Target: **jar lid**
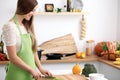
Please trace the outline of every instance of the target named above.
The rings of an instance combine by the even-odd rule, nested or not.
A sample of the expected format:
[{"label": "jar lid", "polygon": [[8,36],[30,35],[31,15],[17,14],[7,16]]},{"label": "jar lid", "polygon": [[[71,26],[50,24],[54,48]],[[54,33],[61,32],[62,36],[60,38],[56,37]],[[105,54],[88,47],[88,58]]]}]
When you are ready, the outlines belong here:
[{"label": "jar lid", "polygon": [[86,43],[90,43],[94,42],[94,40],[87,40]]}]

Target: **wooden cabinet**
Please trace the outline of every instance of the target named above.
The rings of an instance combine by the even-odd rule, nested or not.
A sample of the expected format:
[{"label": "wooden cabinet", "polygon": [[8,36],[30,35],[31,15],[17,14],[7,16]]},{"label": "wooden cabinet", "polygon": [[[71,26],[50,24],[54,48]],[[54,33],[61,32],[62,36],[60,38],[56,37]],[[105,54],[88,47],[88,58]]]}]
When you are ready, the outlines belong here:
[{"label": "wooden cabinet", "polygon": [[[99,60],[99,58],[95,56],[91,56],[91,57],[89,56],[85,59],[78,59],[74,57],[76,56],[69,56],[71,57],[66,57],[60,60],[44,60],[44,58],[42,58],[41,62],[44,69],[46,69],[53,73],[55,75],[71,74],[72,74],[72,67],[77,63],[79,63],[82,68],[84,68],[84,64],[88,63],[93,64],[94,64],[98,72],[99,73],[100,73],[104,74],[107,79],[110,80],[119,80],[120,78],[119,73],[120,75],[120,66],[116,65],[113,64],[112,61],[110,61],[104,60],[100,58]],[[5,67],[7,66],[8,62],[9,61],[0,61],[0,73],[1,77],[0,75],[0,80],[4,80],[6,73]]]}]

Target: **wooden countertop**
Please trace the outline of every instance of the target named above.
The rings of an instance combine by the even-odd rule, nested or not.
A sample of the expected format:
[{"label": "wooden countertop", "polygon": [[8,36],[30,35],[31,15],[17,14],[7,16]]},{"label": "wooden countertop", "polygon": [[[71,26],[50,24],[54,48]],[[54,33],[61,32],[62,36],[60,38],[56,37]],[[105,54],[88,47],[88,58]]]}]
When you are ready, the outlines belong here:
[{"label": "wooden countertop", "polygon": [[73,56],[63,57],[63,58],[59,60],[60,59],[56,60],[47,60],[45,59],[47,58],[43,57],[42,56],[41,63],[61,63],[74,62],[84,62],[97,61],[98,59],[98,57],[94,55],[95,56],[88,56],[84,59],[74,57],[76,56],[74,54]]},{"label": "wooden countertop", "polygon": [[116,65],[112,63],[114,62],[112,61],[107,60],[100,58],[97,60],[111,66],[120,70],[120,65]]},{"label": "wooden countertop", "polygon": [[[95,61],[99,61],[103,63],[107,64],[120,70],[120,65],[117,65],[113,64],[113,61],[106,60],[99,57],[95,55],[91,56],[88,56],[84,59],[79,59],[75,57],[75,54],[74,56],[64,57],[60,60],[45,60],[47,59],[45,57],[42,57],[41,63],[44,64],[48,63],[46,64],[51,63],[65,63],[69,62],[67,63],[76,62],[88,62]],[[10,62],[8,61],[0,61],[0,65],[8,64]]]},{"label": "wooden countertop", "polygon": [[8,64],[10,62],[8,61],[0,61],[0,65]]}]

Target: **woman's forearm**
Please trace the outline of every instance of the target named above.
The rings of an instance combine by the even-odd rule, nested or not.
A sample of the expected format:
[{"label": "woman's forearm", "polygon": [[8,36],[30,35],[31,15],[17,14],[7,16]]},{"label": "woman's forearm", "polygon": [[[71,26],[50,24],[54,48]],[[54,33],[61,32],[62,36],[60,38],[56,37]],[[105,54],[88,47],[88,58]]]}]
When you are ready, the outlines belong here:
[{"label": "woman's forearm", "polygon": [[16,51],[16,47],[14,46],[7,46],[8,56],[9,56],[9,60],[14,64],[27,71],[31,72],[32,68],[23,61],[18,57]]},{"label": "woman's forearm", "polygon": [[37,52],[33,54],[35,54],[35,62],[39,70],[43,69],[42,68],[41,61],[39,60]]},{"label": "woman's forearm", "polygon": [[48,71],[44,69],[43,68],[41,63],[38,57],[37,51],[35,54],[35,58],[36,64],[39,70],[43,75],[52,76],[52,75],[53,74]]}]

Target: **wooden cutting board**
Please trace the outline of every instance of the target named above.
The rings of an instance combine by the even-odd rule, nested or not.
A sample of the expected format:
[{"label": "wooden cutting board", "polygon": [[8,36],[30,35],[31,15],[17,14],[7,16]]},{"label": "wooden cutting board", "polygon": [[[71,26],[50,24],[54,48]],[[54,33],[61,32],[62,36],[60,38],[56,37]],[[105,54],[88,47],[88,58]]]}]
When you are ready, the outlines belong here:
[{"label": "wooden cutting board", "polygon": [[[55,75],[56,78],[62,80],[87,80],[84,76],[78,75],[69,74],[67,75]],[[38,80],[51,80],[53,79],[42,78],[40,79]]]},{"label": "wooden cutting board", "polygon": [[38,46],[43,50],[45,50],[41,53],[43,54],[52,53],[59,53],[63,54],[74,53],[78,51],[73,37],[72,34],[66,34],[68,35],[61,36],[50,40],[46,41],[40,45]]}]

